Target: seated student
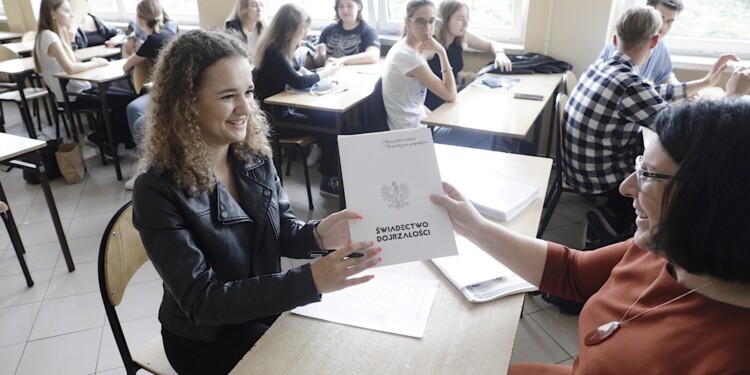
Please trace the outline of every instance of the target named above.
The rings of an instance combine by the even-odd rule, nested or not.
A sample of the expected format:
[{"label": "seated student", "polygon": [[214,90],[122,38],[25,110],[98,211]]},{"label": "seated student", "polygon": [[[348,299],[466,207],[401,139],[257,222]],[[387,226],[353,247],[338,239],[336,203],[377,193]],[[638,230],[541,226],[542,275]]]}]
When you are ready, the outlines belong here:
[{"label": "seated student", "polygon": [[[267,112],[271,109],[264,104],[265,99],[285,90],[286,85],[297,90],[309,88],[322,79],[332,75],[340,68],[339,64],[328,63],[315,73],[305,74],[295,69],[293,61],[295,51],[307,34],[311,21],[309,15],[299,6],[292,4],[285,4],[279,8],[268,28],[261,36],[255,53],[257,65],[254,73],[257,95],[263,109]],[[341,189],[338,174],[338,147],[335,135],[317,135],[320,141],[322,154],[319,169],[322,176],[320,187],[321,194],[338,198]],[[335,127],[335,118],[333,113],[288,108],[284,109],[273,108],[275,117],[288,121],[310,123],[320,126]],[[273,129],[282,137],[296,136],[307,134],[288,129]]]},{"label": "seated student", "polygon": [[[651,127],[657,113],[667,107],[665,100],[680,99],[686,96],[686,84],[672,85],[665,96],[660,96],[657,89],[638,74],[638,67],[644,63],[659,40],[658,30],[661,26],[661,15],[652,6],[630,8],[618,20],[616,34],[613,39],[618,51],[609,60],[598,61],[589,67],[571,94],[564,113],[565,124],[563,166],[565,182],[581,193],[602,195],[608,199],[598,216],[611,236],[628,230],[634,218],[631,199],[618,194],[617,187],[634,169],[633,158],[643,152],[640,127]],[[737,60],[736,56],[724,55],[713,66],[708,76],[711,85],[717,83],[729,60]],[[591,238],[592,242],[606,242],[607,238]],[[600,230],[597,237],[604,237]]]},{"label": "seated student", "polygon": [[[367,249],[373,242],[350,243],[348,221],[362,217],[349,211],[335,213],[320,221],[304,222],[295,217],[273,165],[268,137],[269,125],[253,96],[252,70],[246,46],[239,38],[217,31],[192,30],[178,37],[164,49],[155,68],[153,98],[147,126],[146,149],[138,167],[146,171],[137,178],[133,194],[133,223],[138,230],[150,259],[163,281],[164,292],[159,314],[165,352],[172,367],[180,374],[227,374],[282,313],[298,306],[320,301],[321,295],[372,280],[373,276],[349,277],[378,264],[380,248]],[[321,248],[338,250],[313,263],[282,272],[279,257],[308,258]],[[354,251],[364,252],[365,257],[346,258]]]},{"label": "seated student", "polygon": [[542,291],[585,302],[578,321],[579,353],[572,366],[512,363],[507,374],[750,374],[750,358],[747,354],[750,335],[750,254],[747,248],[750,236],[748,185],[743,176],[750,175],[750,156],[747,145],[750,134],[750,102],[725,99],[720,101],[696,101],[660,112],[655,122],[658,140],[651,143],[642,155],[635,155],[635,169],[620,185],[620,192],[631,199],[637,229],[632,239],[592,251],[580,251],[518,234],[483,218],[466,198],[448,184],[444,184],[446,195],[433,196],[433,202],[447,208],[455,230]]},{"label": "seated student", "polygon": [[[145,30],[140,27],[136,21],[130,21],[128,25],[128,37],[126,43],[122,45],[122,56],[125,58],[135,53],[143,42],[144,42],[148,35]],[[165,28],[175,34],[179,34],[179,27],[178,23],[170,18],[162,6],[161,13],[162,11],[162,20]]]},{"label": "seated student", "polygon": [[377,31],[366,23],[362,17],[363,4],[361,0],[336,0],[334,8],[336,14],[334,18],[337,22],[329,25],[323,29],[319,38],[314,61],[317,66],[323,66],[327,60],[344,65],[363,64],[369,64],[377,62],[380,57],[380,43]]},{"label": "seated student", "polygon": [[77,49],[85,48],[94,46],[103,45],[112,48],[125,41],[126,37],[122,31],[109,25],[99,18],[88,12],[83,19],[81,25],[77,28],[74,42]]},{"label": "seated student", "polygon": [[258,40],[265,26],[263,16],[263,4],[262,0],[237,0],[231,14],[225,23],[225,27],[230,30],[237,30],[247,44],[252,58],[254,53]]},{"label": "seated student", "polygon": [[[99,58],[95,58],[87,62],[79,62],[73,53],[69,37],[72,24],[72,13],[68,0],[42,0],[40,4],[38,26],[33,55],[36,68],[52,91],[57,102],[61,103],[65,100],[59,80],[54,75],[61,73],[73,74],[109,64],[107,60]],[[135,97],[134,93],[111,85],[106,93],[109,106],[115,144],[129,141],[131,136],[127,126],[125,110],[127,104]],[[82,140],[95,148],[107,158],[112,158],[116,147],[112,148],[107,141],[104,129],[96,129]],[[99,88],[94,84],[85,81],[69,80],[66,89],[69,94],[85,93],[99,96]],[[71,109],[101,108],[99,100],[72,95],[68,95]]]},{"label": "seated student", "polygon": [[[429,0],[410,0],[406,6],[406,12],[404,37],[393,45],[386,56],[386,67],[382,78],[383,96],[388,126],[391,130],[420,127],[422,119],[425,115],[424,102],[427,88],[444,100],[451,102],[457,98],[455,78],[452,74],[443,74],[442,79],[437,77],[430,69],[422,53],[434,53],[438,56],[442,72],[446,73],[452,70],[444,47],[432,37],[434,25],[437,19],[434,3]],[[485,134],[441,127],[435,127],[433,134],[435,142],[477,148],[490,149],[492,145],[492,137]]]},{"label": "seated student", "polygon": [[[445,0],[440,3],[438,10],[438,20],[435,27],[434,36],[446,50],[454,78],[458,83],[458,74],[463,68],[463,50],[468,47],[481,51],[494,54],[495,58],[494,63],[496,68],[503,72],[512,70],[511,62],[504,52],[503,48],[495,42],[472,33],[468,30],[469,14],[469,8],[464,2],[455,0]],[[424,105],[432,111],[445,102],[429,90]],[[428,64],[435,75],[442,79],[441,65],[438,56],[428,57]]]},{"label": "seated student", "polygon": [[[680,84],[673,72],[673,66],[670,55],[663,40],[669,32],[677,17],[684,8],[683,0],[648,0],[647,5],[652,6],[661,14],[662,21],[662,25],[658,32],[659,36],[659,40],[653,49],[649,57],[639,69],[639,75],[658,87],[660,93],[663,97],[667,97],[666,91],[671,89],[671,85],[676,85]],[[708,75],[701,79],[685,82],[687,96],[692,96],[696,94],[701,90],[715,85]],[[604,61],[608,59],[617,52],[617,47],[612,43],[608,43],[600,55],[599,59]]]},{"label": "seated student", "polygon": [[[167,42],[172,39],[175,35],[172,31],[164,27],[163,20],[162,7],[158,0],[141,0],[136,7],[136,19],[139,27],[147,33],[147,37],[135,54],[128,56],[123,68],[125,72],[131,71],[136,65],[146,63],[150,68],[155,63],[160,51]],[[150,102],[150,94],[144,94],[127,105],[127,114],[130,130],[137,145],[142,143],[142,136],[141,132],[144,120],[142,117],[146,110]],[[136,175],[134,175],[124,183],[126,190],[132,190]]]}]

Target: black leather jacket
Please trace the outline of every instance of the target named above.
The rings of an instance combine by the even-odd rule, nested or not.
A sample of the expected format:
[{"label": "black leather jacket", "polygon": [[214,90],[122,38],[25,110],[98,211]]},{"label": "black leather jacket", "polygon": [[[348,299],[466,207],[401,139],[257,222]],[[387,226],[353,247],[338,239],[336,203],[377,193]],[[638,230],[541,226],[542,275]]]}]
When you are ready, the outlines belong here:
[{"label": "black leather jacket", "polygon": [[152,169],[137,178],[133,194],[134,210],[133,221],[140,234],[150,259],[163,280],[164,294],[158,317],[164,328],[179,336],[212,342],[223,325],[234,324],[275,315],[293,308],[320,300],[308,265],[281,273],[280,257],[309,258],[309,252],[319,250],[311,231],[318,222],[305,223],[295,217],[287,197],[282,188],[272,163],[269,159],[257,157],[249,164],[233,161],[239,205],[222,184],[217,183],[213,194],[203,193],[195,198],[189,196],[186,189],[178,188],[169,175]]}]

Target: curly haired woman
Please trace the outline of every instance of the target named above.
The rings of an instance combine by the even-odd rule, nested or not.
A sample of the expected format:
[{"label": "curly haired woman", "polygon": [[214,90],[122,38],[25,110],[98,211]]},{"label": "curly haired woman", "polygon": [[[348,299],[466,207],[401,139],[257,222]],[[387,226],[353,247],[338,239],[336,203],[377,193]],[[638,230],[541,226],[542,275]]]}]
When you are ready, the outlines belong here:
[{"label": "curly haired woman", "polygon": [[[253,84],[247,46],[237,37],[215,31],[194,30],[175,38],[161,53],[155,69],[155,83],[146,128],[146,146],[139,168],[146,171],[136,179],[134,190],[134,224],[139,231],[149,257],[163,281],[164,293],[159,315],[166,354],[172,366],[181,374],[227,374],[283,311],[320,300],[322,294],[369,281],[373,276],[350,277],[378,263],[380,248],[369,249],[371,242],[350,243],[347,220],[360,218],[356,213],[345,211],[335,213],[321,221],[302,222],[295,217],[272,163],[268,138],[268,124],[252,94]],[[310,258],[313,251],[340,248],[314,263],[282,272],[279,257]],[[355,251],[364,252],[362,258],[348,257]]]}]

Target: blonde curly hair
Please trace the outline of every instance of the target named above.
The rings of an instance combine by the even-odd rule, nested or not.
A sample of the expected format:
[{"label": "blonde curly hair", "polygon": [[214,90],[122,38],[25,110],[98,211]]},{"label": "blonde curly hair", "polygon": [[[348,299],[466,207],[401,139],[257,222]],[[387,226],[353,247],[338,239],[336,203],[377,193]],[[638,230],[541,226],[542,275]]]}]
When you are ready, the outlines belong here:
[{"label": "blonde curly hair", "polygon": [[[145,148],[138,165],[138,171],[144,171],[151,167],[169,174],[179,187],[187,189],[191,196],[198,196],[202,191],[213,193],[214,179],[210,153],[199,126],[200,114],[196,110],[197,95],[202,86],[205,71],[222,58],[241,57],[250,59],[246,46],[241,40],[232,34],[217,30],[192,30],[171,40],[161,52],[152,74],[154,86],[144,129]],[[252,113],[248,120],[247,133],[244,141],[230,145],[230,150],[239,161],[250,162],[254,156],[271,157],[271,148],[269,142],[269,124],[257,101],[253,100],[250,104]]]}]

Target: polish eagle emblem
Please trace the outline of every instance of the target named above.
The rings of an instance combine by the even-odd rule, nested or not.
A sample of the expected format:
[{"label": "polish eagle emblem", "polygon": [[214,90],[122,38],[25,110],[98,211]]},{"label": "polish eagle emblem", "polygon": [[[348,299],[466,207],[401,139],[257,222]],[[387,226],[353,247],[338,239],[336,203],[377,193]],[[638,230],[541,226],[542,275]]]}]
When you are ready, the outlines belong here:
[{"label": "polish eagle emblem", "polygon": [[394,181],[389,185],[383,185],[381,189],[381,195],[386,204],[388,208],[400,209],[409,205],[409,187],[403,182],[399,184]]}]

